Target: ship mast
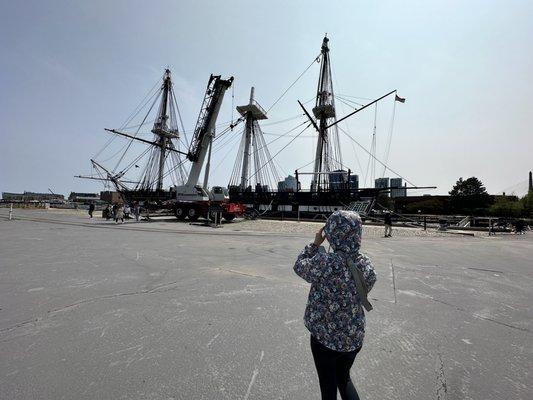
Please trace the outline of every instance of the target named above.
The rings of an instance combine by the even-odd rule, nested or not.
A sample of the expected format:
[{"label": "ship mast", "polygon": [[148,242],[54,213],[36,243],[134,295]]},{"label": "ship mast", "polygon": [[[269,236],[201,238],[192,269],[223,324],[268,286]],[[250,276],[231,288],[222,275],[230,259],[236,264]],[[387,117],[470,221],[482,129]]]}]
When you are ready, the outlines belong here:
[{"label": "ship mast", "polygon": [[318,123],[318,136],[314,164],[313,176],[311,184],[311,191],[320,191],[328,182],[328,173],[342,165],[340,149],[337,132],[329,132],[328,127],[334,122],[336,117],[329,49],[328,43],[329,39],[324,37],[321,50],[321,66],[317,91],[315,106],[312,111]]},{"label": "ship mast", "polygon": [[169,97],[171,90],[172,83],[171,82],[171,74],[169,69],[166,69],[164,76],[162,90],[162,96],[157,118],[154,123],[153,129],[150,131],[157,136],[157,142],[159,150],[158,168],[156,190],[163,190],[163,183],[165,162],[167,155],[167,148],[170,147],[171,139],[175,139],[180,138],[176,129],[169,129],[167,122],[169,118],[168,111]]},{"label": "ship mast", "polygon": [[[242,164],[241,179],[240,184],[241,190],[245,190],[250,184],[250,165],[252,156],[251,151],[252,141],[253,139],[255,148],[257,151],[257,147],[254,129],[255,121],[265,119],[267,119],[266,112],[254,101],[254,87],[251,87],[249,104],[246,106],[237,107],[238,110],[246,119],[244,142],[244,150]],[[259,169],[257,157],[253,157],[256,161],[255,170]]]},{"label": "ship mast", "polygon": [[[140,125],[132,126],[137,128],[134,133],[127,133],[120,130],[106,128],[105,130],[114,134],[130,139],[130,143],[126,147],[112,172],[122,176],[133,167],[138,168],[137,162],[148,152],[147,160],[140,178],[134,190],[163,192],[164,177],[170,175],[176,183],[182,183],[184,178],[183,162],[179,156],[189,154],[179,150],[179,144],[177,140],[180,136],[178,131],[176,110],[179,113],[172,83],[170,70],[166,69],[163,76],[163,82],[158,91],[148,99],[144,106],[151,104]],[[150,145],[141,155],[122,169],[118,170],[120,165],[134,141]],[[158,100],[159,104],[151,132],[154,136],[151,141],[138,136],[141,128],[148,119]],[[165,166],[168,159],[172,165],[165,173]]]},{"label": "ship mast", "polygon": [[274,165],[258,121],[267,119],[267,113],[258,103],[254,98],[255,88],[251,87],[249,103],[242,106],[237,106],[237,110],[244,120],[246,121],[241,141],[230,181],[229,186],[240,191],[259,191],[270,190],[279,180],[279,175]]}]

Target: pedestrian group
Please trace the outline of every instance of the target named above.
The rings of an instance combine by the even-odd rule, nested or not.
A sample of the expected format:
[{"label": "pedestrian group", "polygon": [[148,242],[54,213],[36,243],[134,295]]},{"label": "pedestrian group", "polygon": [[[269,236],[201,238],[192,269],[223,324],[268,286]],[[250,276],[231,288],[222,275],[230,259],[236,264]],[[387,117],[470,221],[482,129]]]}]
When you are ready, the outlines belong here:
[{"label": "pedestrian group", "polygon": [[[133,219],[134,217],[137,223],[140,219],[141,209],[140,205],[136,200],[130,208],[130,204],[115,203],[111,205],[107,205],[103,211],[102,216],[108,220],[113,219],[117,225],[119,223],[123,224],[125,219],[129,219],[133,214]],[[90,204],[89,209],[89,214],[90,218],[93,218],[93,213],[95,208],[94,204]]]}]

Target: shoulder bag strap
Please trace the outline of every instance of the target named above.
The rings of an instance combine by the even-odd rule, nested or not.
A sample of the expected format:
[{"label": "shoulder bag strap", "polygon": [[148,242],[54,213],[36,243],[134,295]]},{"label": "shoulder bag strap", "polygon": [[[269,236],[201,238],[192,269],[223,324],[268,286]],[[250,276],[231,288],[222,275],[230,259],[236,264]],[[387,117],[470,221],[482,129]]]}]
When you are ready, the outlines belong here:
[{"label": "shoulder bag strap", "polygon": [[366,285],[364,281],[364,277],[362,271],[359,270],[352,259],[347,258],[347,263],[350,270],[352,276],[355,282],[358,295],[361,302],[366,311],[371,311],[373,308],[367,297],[368,291]]}]

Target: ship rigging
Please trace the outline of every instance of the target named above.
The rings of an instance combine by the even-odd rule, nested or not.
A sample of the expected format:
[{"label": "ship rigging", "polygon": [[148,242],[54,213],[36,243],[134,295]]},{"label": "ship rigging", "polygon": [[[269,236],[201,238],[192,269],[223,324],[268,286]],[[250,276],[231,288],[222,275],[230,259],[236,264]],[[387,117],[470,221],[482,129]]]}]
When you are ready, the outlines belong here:
[{"label": "ship rigging", "polygon": [[[230,202],[244,204],[249,208],[274,211],[281,210],[296,212],[328,212],[340,208],[345,208],[362,201],[370,208],[373,200],[381,193],[390,191],[388,184],[377,188],[359,187],[359,176],[343,164],[340,132],[368,155],[365,184],[370,171],[371,182],[375,176],[377,162],[383,167],[383,177],[388,171],[412,185],[401,189],[419,188],[387,166],[397,101],[404,102],[393,90],[380,97],[365,104],[357,103],[345,95],[335,96],[330,55],[329,39],[326,35],[322,42],[320,53],[310,64],[267,110],[260,106],[254,96],[255,92],[252,87],[248,104],[236,107],[241,117],[230,123],[217,125],[223,130],[215,137],[216,120],[224,93],[231,85],[233,78],[225,81],[218,76],[211,76],[195,130],[189,143],[183,124],[169,69],[165,70],[162,84],[155,86],[119,129],[105,129],[113,135],[103,148],[90,160],[96,175],[77,177],[100,180],[118,190],[127,201],[136,201],[172,208],[178,217],[198,218],[198,213],[208,212],[208,204],[216,196],[208,190],[212,156],[216,156],[224,146],[229,145],[237,138],[241,137],[228,185]],[[313,98],[304,102],[297,100],[302,112],[297,117],[301,122],[296,126],[267,143],[260,122],[268,119],[267,115],[315,63],[320,63],[317,91]],[[316,130],[316,144],[313,160],[294,171],[294,175],[281,182],[279,169],[284,170],[275,158],[310,128]],[[338,124],[374,105],[374,122],[370,152]],[[376,126],[377,104],[394,93],[395,98],[384,162],[376,157]],[[113,168],[108,168],[103,164],[114,156],[102,161],[96,159],[118,136],[127,140],[120,151],[113,155],[119,157]],[[346,115],[337,120],[336,99],[353,109]],[[272,155],[269,149],[270,145],[283,138],[291,139]],[[146,146],[141,153],[131,158],[133,143],[140,143]],[[311,176],[309,189],[303,189],[300,180],[303,175]],[[141,130],[152,123],[151,138],[146,138]],[[231,133],[240,122],[245,122],[242,132],[237,134]],[[138,115],[144,115],[139,124],[130,125]],[[314,99],[314,106],[309,113],[305,105]],[[141,173],[135,178],[128,176],[137,168]],[[312,163],[312,172],[301,171]],[[226,189],[217,187],[217,194],[225,193]],[[281,123],[294,119],[288,118],[268,125]],[[203,170],[203,185],[198,184]],[[363,171],[358,158],[360,175]],[[182,202],[201,202],[194,205]],[[215,167],[219,166],[229,151]],[[222,198],[227,202],[227,195]]]},{"label": "ship rigging", "polygon": [[[132,199],[145,199],[149,201],[164,201],[172,198],[171,190],[165,190],[165,181],[170,180],[173,185],[181,184],[185,181],[186,173],[184,162],[188,153],[182,150],[186,142],[185,130],[181,122],[181,133],[177,123],[182,121],[171,77],[171,71],[167,68],[163,75],[161,85],[152,89],[121,127],[117,129],[104,129],[113,135],[105,144],[101,150],[91,159],[94,175],[77,177],[102,180],[108,187],[111,183],[116,190],[126,195]],[[126,142],[119,151],[107,160],[118,158],[113,168],[104,167],[103,162],[96,159],[118,137],[126,138]],[[141,143],[145,146],[142,152],[132,158],[134,143]],[[152,122],[151,139],[145,138],[146,133],[141,130]],[[136,179],[126,179],[126,175],[137,169],[141,170]],[[140,113],[143,116],[139,124],[130,125]]]}]

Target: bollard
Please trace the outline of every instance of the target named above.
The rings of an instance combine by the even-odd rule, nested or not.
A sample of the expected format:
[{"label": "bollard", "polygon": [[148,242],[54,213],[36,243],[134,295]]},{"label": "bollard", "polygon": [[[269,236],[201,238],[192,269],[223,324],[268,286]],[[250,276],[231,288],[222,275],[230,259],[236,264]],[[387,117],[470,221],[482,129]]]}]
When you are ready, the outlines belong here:
[{"label": "bollard", "polygon": [[13,212],[13,203],[10,203],[9,218],[9,220],[12,220]]},{"label": "bollard", "polygon": [[427,216],[424,216],[423,226],[423,230],[426,231],[427,229]]}]

